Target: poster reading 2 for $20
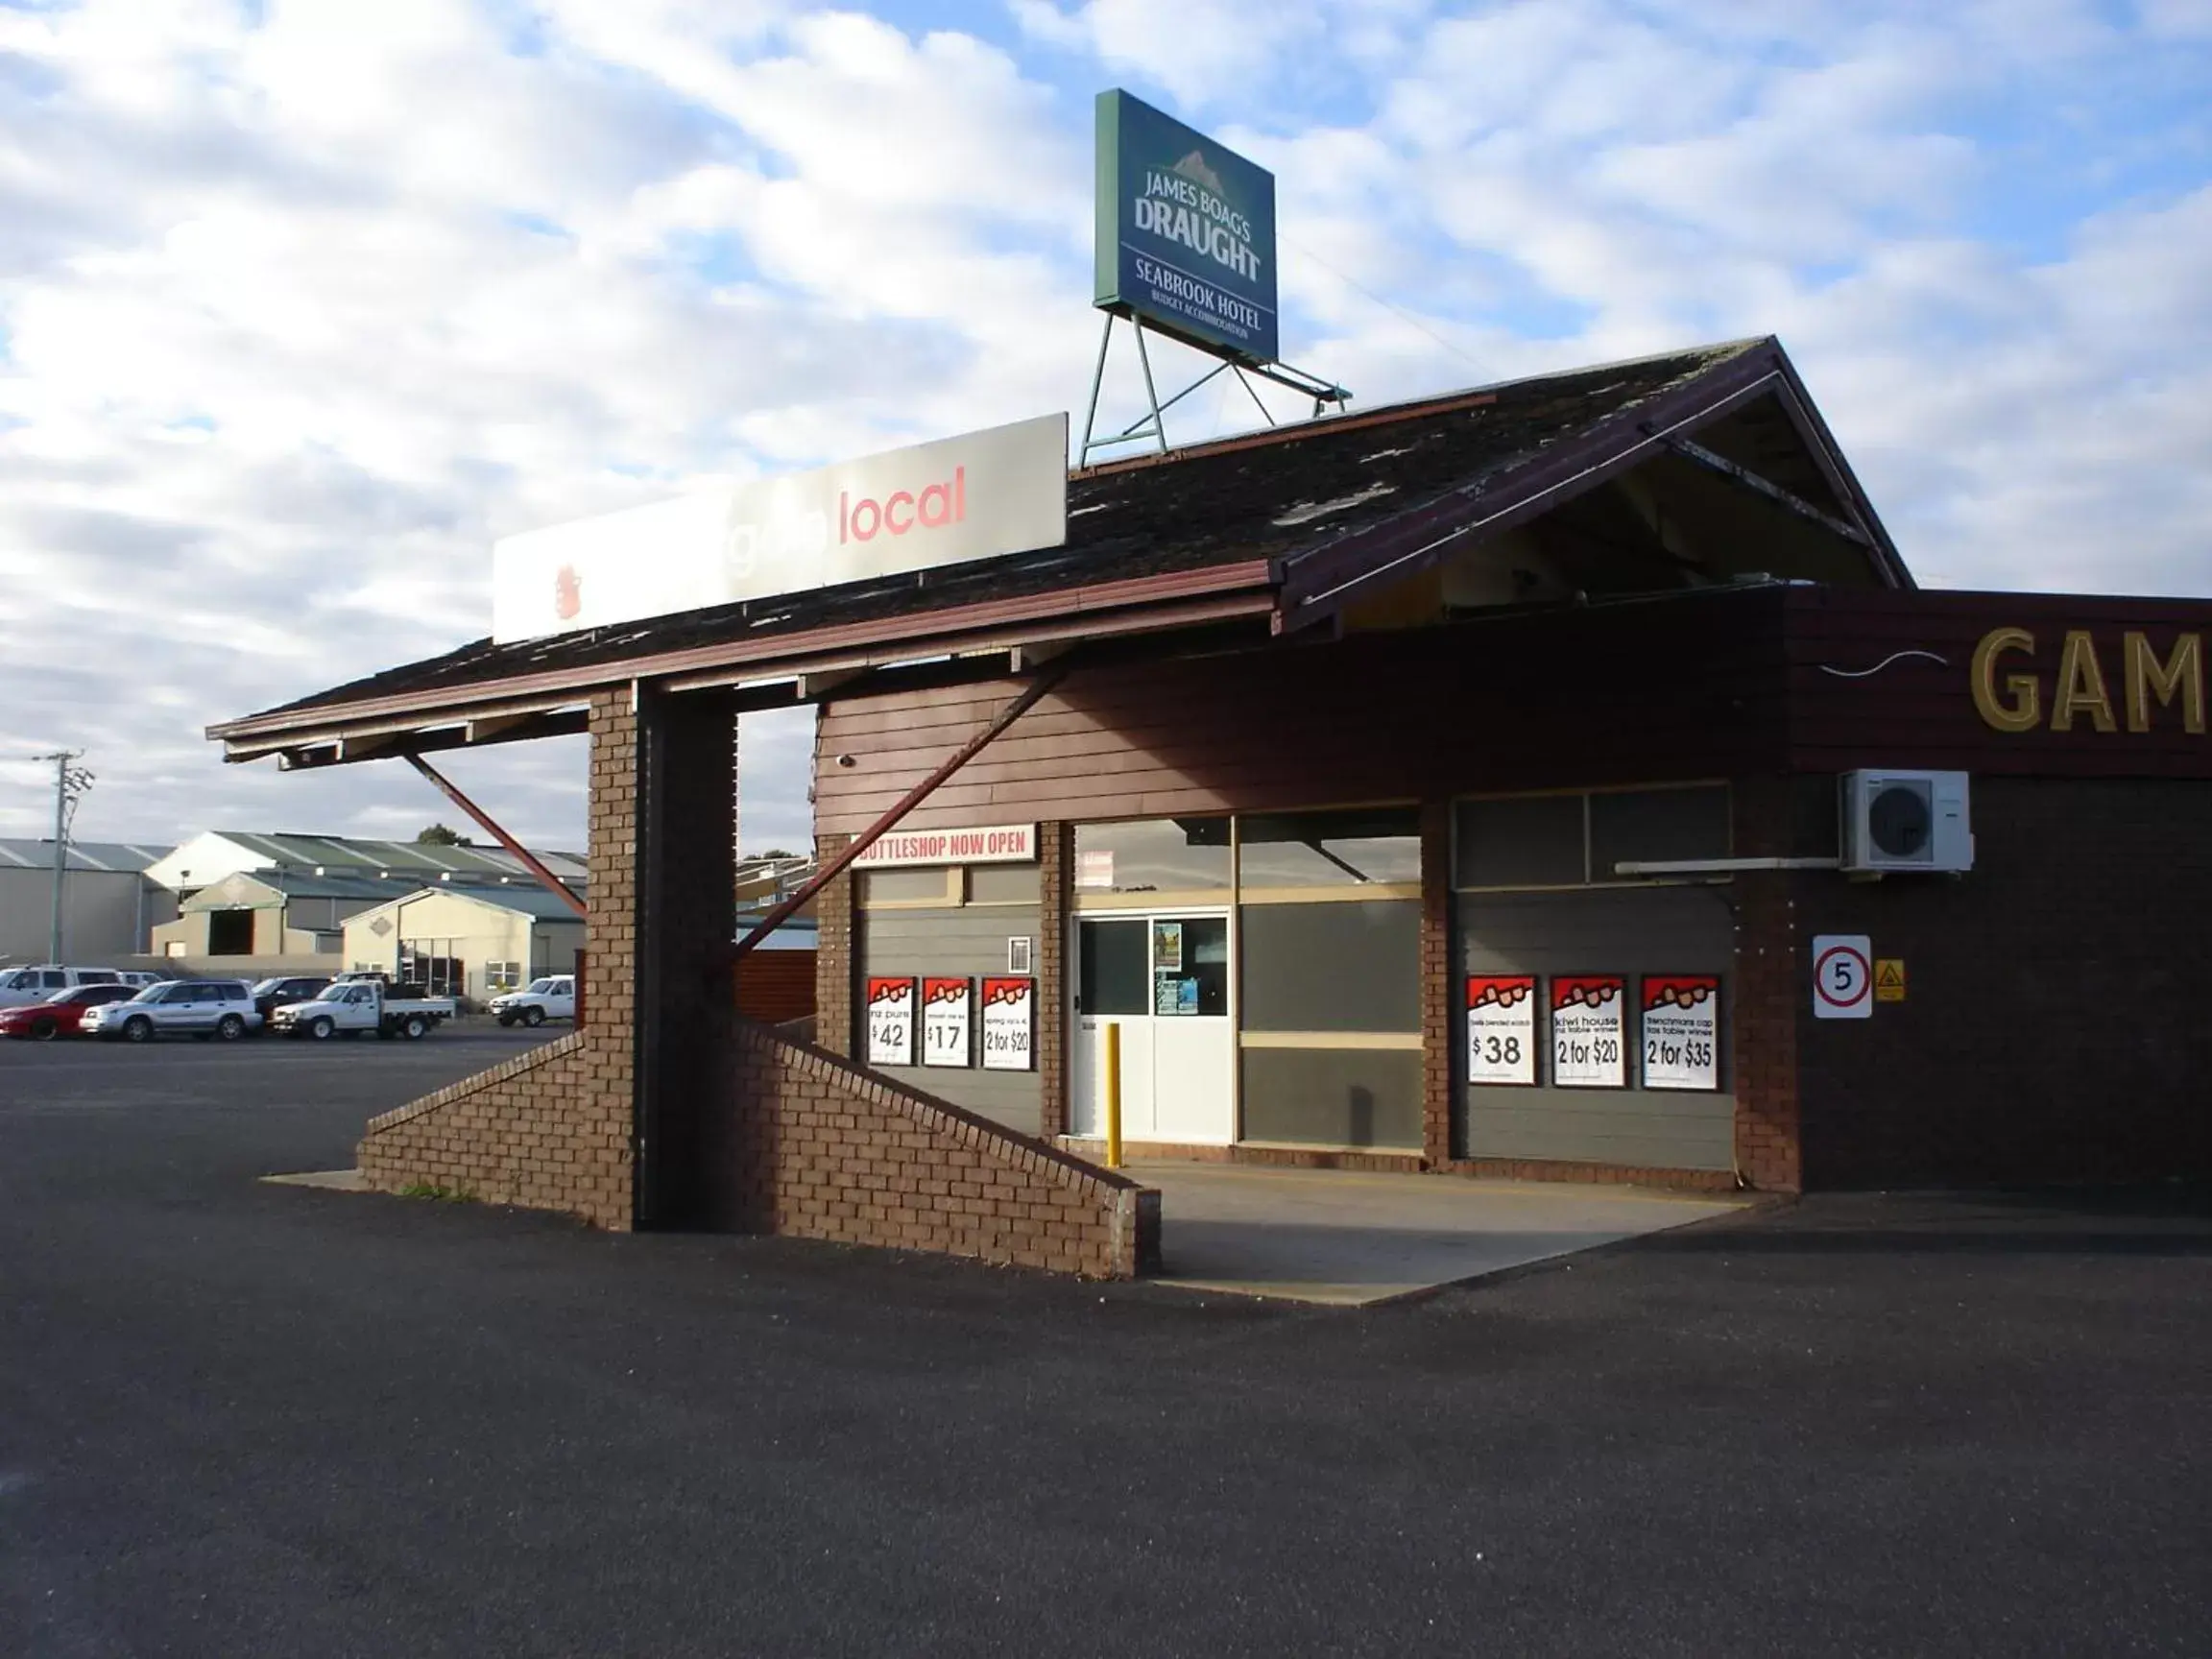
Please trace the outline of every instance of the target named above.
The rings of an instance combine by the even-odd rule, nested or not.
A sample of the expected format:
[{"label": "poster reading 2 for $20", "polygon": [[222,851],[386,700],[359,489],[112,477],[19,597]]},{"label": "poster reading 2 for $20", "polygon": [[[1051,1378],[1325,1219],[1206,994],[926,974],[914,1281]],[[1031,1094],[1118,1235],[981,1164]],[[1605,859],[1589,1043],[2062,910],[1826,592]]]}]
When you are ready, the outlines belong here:
[{"label": "poster reading 2 for $20", "polygon": [[910,1066],[914,1063],[916,982],[912,977],[870,977],[867,982],[867,1060],[870,1065]]},{"label": "poster reading 2 for $20", "polygon": [[1552,1084],[1564,1088],[1625,1088],[1627,1080],[1625,1063],[1625,979],[1617,975],[1561,975],[1551,979]]},{"label": "poster reading 2 for $20", "polygon": [[1651,1090],[1717,1091],[1719,1087],[1719,1059],[1720,979],[1712,975],[1649,975],[1642,980],[1643,1085]]},{"label": "poster reading 2 for $20", "polygon": [[982,1007],[983,1069],[1028,1071],[1034,1065],[1034,997],[1031,977],[985,977],[981,992]]},{"label": "poster reading 2 for $20", "polygon": [[1536,981],[1534,975],[1470,975],[1466,982],[1468,1057],[1467,1081],[1479,1085],[1533,1085],[1536,1081]]}]

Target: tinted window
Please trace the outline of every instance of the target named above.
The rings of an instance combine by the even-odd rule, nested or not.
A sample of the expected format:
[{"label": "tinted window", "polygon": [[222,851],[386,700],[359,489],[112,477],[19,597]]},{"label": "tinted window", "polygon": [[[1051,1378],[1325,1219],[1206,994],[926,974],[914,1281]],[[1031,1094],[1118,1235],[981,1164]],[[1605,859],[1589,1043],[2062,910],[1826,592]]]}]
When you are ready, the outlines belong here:
[{"label": "tinted window", "polygon": [[1725,785],[1592,794],[1590,801],[1591,878],[1599,882],[1619,879],[1616,864],[1623,861],[1671,861],[1727,857],[1730,850],[1730,796]]},{"label": "tinted window", "polygon": [[59,989],[66,985],[67,977],[64,973],[56,971],[47,971],[40,975],[40,983],[47,988]]},{"label": "tinted window", "polygon": [[109,984],[117,982],[118,976],[111,972],[93,970],[80,972],[78,976],[80,984]]},{"label": "tinted window", "polygon": [[1481,887],[1579,885],[1585,880],[1583,798],[1575,795],[1465,801],[1455,810],[1455,883],[1461,888]]},{"label": "tinted window", "polygon": [[1421,878],[1417,813],[1410,808],[1248,816],[1239,821],[1240,884],[1246,888],[1331,886],[1386,883],[1417,883]]},{"label": "tinted window", "polygon": [[1074,885],[1077,892],[1166,892],[1224,889],[1230,882],[1230,826],[1227,818],[1194,818],[1085,825],[1076,827]]}]

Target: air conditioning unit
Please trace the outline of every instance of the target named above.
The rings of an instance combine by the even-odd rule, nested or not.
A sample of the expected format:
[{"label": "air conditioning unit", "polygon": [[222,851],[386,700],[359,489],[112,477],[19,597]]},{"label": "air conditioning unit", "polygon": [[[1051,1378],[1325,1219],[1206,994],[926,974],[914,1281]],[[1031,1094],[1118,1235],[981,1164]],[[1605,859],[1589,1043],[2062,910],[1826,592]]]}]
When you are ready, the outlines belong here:
[{"label": "air conditioning unit", "polygon": [[1855,872],[1964,872],[1973,866],[1973,844],[1969,809],[1969,777],[1965,772],[1914,770],[1858,770],[1841,775],[1841,868]]}]

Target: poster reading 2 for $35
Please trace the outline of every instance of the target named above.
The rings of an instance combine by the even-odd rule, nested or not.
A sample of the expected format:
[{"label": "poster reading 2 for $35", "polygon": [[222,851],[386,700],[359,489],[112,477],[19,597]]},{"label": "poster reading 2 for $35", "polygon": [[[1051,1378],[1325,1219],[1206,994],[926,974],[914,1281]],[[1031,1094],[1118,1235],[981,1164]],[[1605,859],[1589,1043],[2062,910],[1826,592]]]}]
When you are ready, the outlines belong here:
[{"label": "poster reading 2 for $35", "polygon": [[910,1066],[914,1063],[917,984],[912,977],[871,977],[867,982],[867,1060],[870,1065]]},{"label": "poster reading 2 for $35", "polygon": [[1625,1062],[1625,978],[1618,975],[1564,975],[1551,978],[1552,1084],[1564,1088],[1625,1088],[1627,1080]]},{"label": "poster reading 2 for $35", "polygon": [[1533,1085],[1536,1081],[1536,981],[1534,975],[1470,975],[1466,982],[1468,1059],[1467,1081],[1479,1085]]},{"label": "poster reading 2 for $35", "polygon": [[967,1067],[970,1063],[970,1030],[973,1000],[969,979],[929,977],[923,980],[923,1065],[933,1067]]},{"label": "poster reading 2 for $35", "polygon": [[1713,975],[1647,975],[1642,980],[1641,1028],[1644,1088],[1653,1090],[1716,1091],[1719,1088],[1719,977]]}]

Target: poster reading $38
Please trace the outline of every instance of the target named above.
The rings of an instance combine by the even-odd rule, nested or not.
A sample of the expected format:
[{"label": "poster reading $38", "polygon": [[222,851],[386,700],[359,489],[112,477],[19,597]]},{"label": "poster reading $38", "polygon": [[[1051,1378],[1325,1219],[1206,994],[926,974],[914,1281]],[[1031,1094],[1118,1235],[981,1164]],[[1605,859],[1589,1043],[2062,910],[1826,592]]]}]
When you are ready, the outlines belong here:
[{"label": "poster reading $38", "polygon": [[926,1067],[966,1067],[970,1066],[971,983],[967,978],[926,977],[923,981],[922,1062]]},{"label": "poster reading $38", "polygon": [[1551,980],[1552,1083],[1556,1088],[1626,1088],[1625,1058],[1625,978],[1619,975],[1559,975]]},{"label": "poster reading $38", "polygon": [[870,977],[867,982],[867,1060],[870,1065],[914,1065],[917,984],[912,977]]},{"label": "poster reading $38", "polygon": [[1537,1082],[1536,981],[1534,975],[1471,975],[1466,979],[1467,1079],[1473,1085],[1533,1085]]},{"label": "poster reading $38", "polygon": [[1716,1091],[1720,1087],[1719,1069],[1720,980],[1717,975],[1647,975],[1641,981],[1641,1028],[1644,1088],[1654,1090]]},{"label": "poster reading $38", "polygon": [[1034,980],[1026,976],[987,977],[981,981],[983,1065],[984,1070],[1029,1070],[1034,1068]]}]

